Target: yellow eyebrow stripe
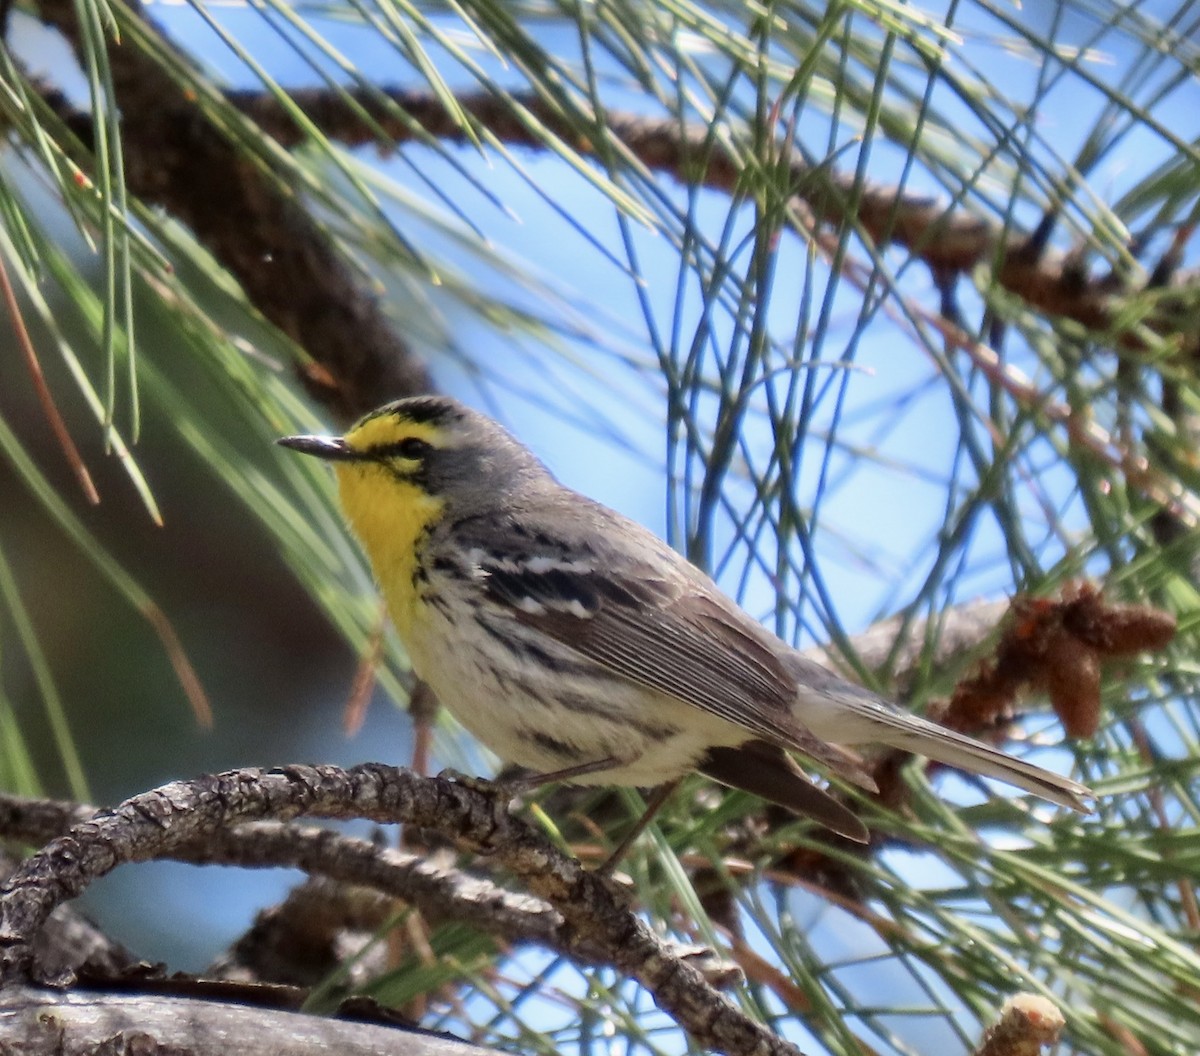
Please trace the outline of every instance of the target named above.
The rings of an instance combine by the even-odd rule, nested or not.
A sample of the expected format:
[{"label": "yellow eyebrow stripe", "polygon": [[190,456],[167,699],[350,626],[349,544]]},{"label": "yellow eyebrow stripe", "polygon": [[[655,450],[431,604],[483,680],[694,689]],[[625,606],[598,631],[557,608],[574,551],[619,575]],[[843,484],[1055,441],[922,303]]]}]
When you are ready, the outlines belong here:
[{"label": "yellow eyebrow stripe", "polygon": [[436,426],[428,423],[419,423],[389,415],[369,419],[351,430],[344,438],[347,444],[355,451],[363,452],[380,445],[394,443],[400,440],[412,437],[434,444],[442,437],[443,430]]}]

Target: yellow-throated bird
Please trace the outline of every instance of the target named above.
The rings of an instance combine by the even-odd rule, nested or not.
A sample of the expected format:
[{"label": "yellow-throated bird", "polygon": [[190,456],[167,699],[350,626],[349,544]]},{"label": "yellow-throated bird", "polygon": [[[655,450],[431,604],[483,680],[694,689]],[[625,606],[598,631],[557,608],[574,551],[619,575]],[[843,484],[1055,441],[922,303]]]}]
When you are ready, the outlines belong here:
[{"label": "yellow-throated bird", "polygon": [[856,756],[838,746],[878,742],[1005,781],[1073,809],[1086,810],[1087,787],[901,710],[806,659],[747,615],[706,576],[643,527],[559,484],[537,458],[497,423],[446,397],[417,397],[391,403],[364,417],[343,437],[285,437],[280,444],[333,462],[345,515],[366,549],[416,673],[465,727],[503,759],[554,778],[589,784],[659,787],[695,770],[806,815],[853,840],[865,840],[866,828],[847,807],[811,782],[788,753],[794,749],[868,790],[875,786]]}]

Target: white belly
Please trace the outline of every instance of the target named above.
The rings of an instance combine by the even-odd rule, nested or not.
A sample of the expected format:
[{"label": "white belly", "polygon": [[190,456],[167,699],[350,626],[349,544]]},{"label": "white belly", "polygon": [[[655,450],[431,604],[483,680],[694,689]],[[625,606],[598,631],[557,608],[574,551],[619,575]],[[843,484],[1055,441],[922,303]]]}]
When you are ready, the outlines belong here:
[{"label": "white belly", "polygon": [[[738,745],[751,737],[748,732],[698,708],[611,675],[567,647],[514,620],[501,627],[493,623],[494,636],[474,625],[467,632],[447,621],[440,610],[430,607],[420,631],[414,631],[407,643],[414,670],[432,688],[442,705],[475,737],[504,760],[543,773],[604,759],[615,759],[613,768],[580,777],[577,783],[651,787],[690,773],[710,747]],[[536,657],[537,677],[532,681],[523,658]],[[513,648],[514,638],[534,653]]]}]

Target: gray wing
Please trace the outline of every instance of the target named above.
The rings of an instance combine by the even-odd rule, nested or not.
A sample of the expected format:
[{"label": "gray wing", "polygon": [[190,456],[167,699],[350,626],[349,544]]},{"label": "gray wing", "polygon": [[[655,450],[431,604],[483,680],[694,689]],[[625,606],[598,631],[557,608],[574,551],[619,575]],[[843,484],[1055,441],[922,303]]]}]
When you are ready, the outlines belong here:
[{"label": "gray wing", "polygon": [[[565,644],[589,660],[630,681],[687,702],[768,741],[797,749],[867,789],[875,787],[854,754],[816,738],[795,716],[796,686],[771,636],[658,538],[612,511],[572,494],[554,523],[553,535],[541,528],[547,509],[540,504],[536,526],[518,513],[501,524],[459,522],[454,529],[458,543],[471,555],[475,577],[494,601],[507,607],[518,620]],[[580,519],[578,503],[587,502],[589,516]]]},{"label": "gray wing", "polygon": [[705,775],[728,786],[745,790],[805,817],[811,818],[832,831],[864,845],[869,842],[869,832],[864,824],[845,804],[814,784],[789,755],[776,744],[752,739],[736,748],[713,748],[697,768]]}]

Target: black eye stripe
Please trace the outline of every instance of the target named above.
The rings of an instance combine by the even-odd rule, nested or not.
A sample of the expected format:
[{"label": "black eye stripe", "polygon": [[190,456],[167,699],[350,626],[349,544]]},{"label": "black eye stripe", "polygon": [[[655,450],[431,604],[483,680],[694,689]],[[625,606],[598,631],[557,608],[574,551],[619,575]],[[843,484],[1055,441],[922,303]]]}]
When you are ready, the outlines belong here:
[{"label": "black eye stripe", "polygon": [[422,460],[432,449],[432,445],[425,441],[415,437],[410,437],[391,443],[381,444],[373,447],[370,451],[371,458],[384,459],[396,456],[414,460]]}]

